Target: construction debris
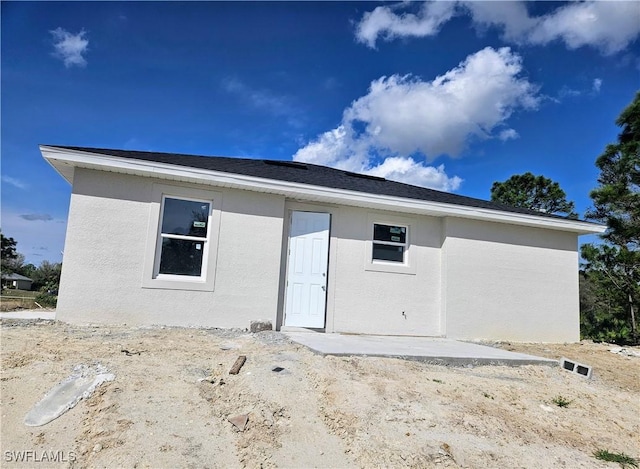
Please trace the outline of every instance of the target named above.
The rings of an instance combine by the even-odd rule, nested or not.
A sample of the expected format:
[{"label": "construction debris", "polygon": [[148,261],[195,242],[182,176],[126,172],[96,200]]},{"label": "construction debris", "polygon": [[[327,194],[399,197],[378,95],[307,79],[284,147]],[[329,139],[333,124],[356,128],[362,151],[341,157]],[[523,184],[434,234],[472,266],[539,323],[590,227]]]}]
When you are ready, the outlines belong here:
[{"label": "construction debris", "polygon": [[231,417],[228,417],[228,421],[233,424],[235,428],[242,432],[243,431],[244,431],[248,422],[248,414],[242,414]]},{"label": "construction debris", "polygon": [[260,321],[251,321],[250,326],[250,331],[251,333],[255,333],[263,331],[270,331],[273,329],[271,321],[267,320],[262,320]]},{"label": "construction debris", "polygon": [[617,354],[629,357],[640,357],[640,351],[637,351],[626,348],[620,347],[616,347],[608,350],[612,353]]},{"label": "construction debris", "polygon": [[70,376],[55,386],[29,411],[24,420],[25,425],[30,426],[42,426],[54,420],[76,405],[80,400],[88,398],[98,386],[105,382],[113,381],[116,375],[109,373],[103,366],[97,366],[91,369],[85,365],[78,365]]},{"label": "construction debris", "polygon": [[220,344],[220,349],[224,351],[228,350],[237,349],[239,348],[238,344],[234,343],[226,343],[221,345]]},{"label": "construction debris", "polygon": [[578,363],[563,357],[560,362],[561,368],[565,370],[579,375],[587,378],[591,378],[593,370],[592,367],[587,365]]},{"label": "construction debris", "polygon": [[246,356],[242,355],[240,355],[237,359],[232,367],[229,372],[229,374],[236,375],[237,375],[242,367],[246,361]]},{"label": "construction debris", "polygon": [[214,377],[208,376],[210,377],[200,378],[199,377],[198,382],[206,382],[210,384],[214,384],[216,383],[216,379]]}]

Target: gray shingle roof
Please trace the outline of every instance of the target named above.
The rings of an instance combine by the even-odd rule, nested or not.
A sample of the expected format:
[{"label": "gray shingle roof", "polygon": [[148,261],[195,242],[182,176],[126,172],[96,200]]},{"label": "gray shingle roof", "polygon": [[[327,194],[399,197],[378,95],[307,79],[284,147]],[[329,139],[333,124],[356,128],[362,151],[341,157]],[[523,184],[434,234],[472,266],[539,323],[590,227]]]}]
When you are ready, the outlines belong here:
[{"label": "gray shingle roof", "polygon": [[12,273],[4,274],[4,272],[1,276],[2,279],[7,280],[18,280],[29,281],[33,282],[33,280],[25,276],[16,273]]},{"label": "gray shingle roof", "polygon": [[499,203],[435,190],[341,170],[313,164],[286,161],[210,156],[202,156],[182,154],[66,146],[46,145],[51,147],[92,153],[127,159],[146,161],[263,178],[317,186],[404,198],[525,214],[551,218],[562,219],[566,217],[513,207]]}]

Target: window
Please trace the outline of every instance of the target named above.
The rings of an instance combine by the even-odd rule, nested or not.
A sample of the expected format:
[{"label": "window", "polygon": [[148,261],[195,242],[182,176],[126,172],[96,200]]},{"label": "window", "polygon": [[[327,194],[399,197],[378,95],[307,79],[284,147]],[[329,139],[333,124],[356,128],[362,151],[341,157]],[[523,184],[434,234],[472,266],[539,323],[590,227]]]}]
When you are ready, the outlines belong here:
[{"label": "window", "polygon": [[163,197],[161,229],[159,238],[160,247],[160,254],[158,270],[159,275],[180,275],[196,277],[201,277],[203,273],[203,258],[208,250],[208,224],[211,208],[211,202],[181,199],[169,197]]},{"label": "window", "polygon": [[413,236],[418,232],[413,228],[417,225],[417,221],[414,217],[394,214],[369,212],[367,216],[367,224],[362,233],[366,237],[364,243],[364,269],[368,271],[400,274],[417,275],[417,250],[413,243]]},{"label": "window", "polygon": [[149,288],[203,291],[214,291],[222,201],[222,193],[188,186],[177,186],[161,184],[153,184],[143,273],[142,288]]},{"label": "window", "polygon": [[405,263],[405,255],[407,248],[407,226],[402,226],[390,225],[374,223],[373,227],[372,260],[377,261],[381,261],[397,263]]}]

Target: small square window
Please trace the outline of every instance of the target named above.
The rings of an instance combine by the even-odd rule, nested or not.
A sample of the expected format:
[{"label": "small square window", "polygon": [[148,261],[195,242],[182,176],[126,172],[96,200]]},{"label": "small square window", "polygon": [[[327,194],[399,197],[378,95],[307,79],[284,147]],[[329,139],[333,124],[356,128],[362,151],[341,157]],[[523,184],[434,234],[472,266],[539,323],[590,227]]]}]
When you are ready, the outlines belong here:
[{"label": "small square window", "polygon": [[407,240],[407,234],[408,230],[406,226],[401,226],[381,224],[374,223],[373,228],[372,260],[377,261],[381,261],[397,263],[405,263],[405,256],[408,245]]}]

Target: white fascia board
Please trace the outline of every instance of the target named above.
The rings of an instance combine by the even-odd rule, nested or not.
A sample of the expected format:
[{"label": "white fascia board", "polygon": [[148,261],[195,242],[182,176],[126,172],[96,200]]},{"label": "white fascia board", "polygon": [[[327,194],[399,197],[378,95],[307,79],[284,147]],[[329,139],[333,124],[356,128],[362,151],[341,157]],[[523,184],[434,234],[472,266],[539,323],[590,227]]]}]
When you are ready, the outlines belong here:
[{"label": "white fascia board", "polygon": [[578,234],[592,234],[601,233],[606,230],[606,226],[580,221],[552,218],[466,206],[353,191],[243,175],[141,160],[128,159],[81,151],[58,148],[41,145],[40,149],[44,157],[57,171],[64,178],[72,184],[72,177],[66,166],[78,167],[173,180],[278,194],[295,199],[364,207],[442,217],[449,216],[574,232]]}]

